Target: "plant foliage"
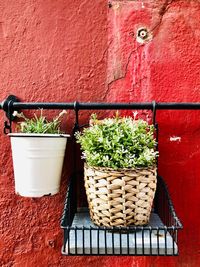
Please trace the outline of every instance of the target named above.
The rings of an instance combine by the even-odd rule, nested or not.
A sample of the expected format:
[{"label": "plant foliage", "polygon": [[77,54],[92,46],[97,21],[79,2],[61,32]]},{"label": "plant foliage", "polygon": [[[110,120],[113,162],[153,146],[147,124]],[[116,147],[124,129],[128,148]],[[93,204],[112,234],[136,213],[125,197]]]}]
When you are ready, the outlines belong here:
[{"label": "plant foliage", "polygon": [[89,127],[84,129],[82,133],[78,132],[75,134],[78,143],[80,143],[83,154],[83,158],[85,158],[88,165],[93,166],[115,168],[113,169],[123,168],[127,168],[148,167],[154,165],[158,154],[155,150],[156,141],[154,137],[154,126],[149,124],[145,121],[140,119],[136,120],[130,117],[121,117],[107,118],[103,120],[97,120],[95,113],[91,118]]},{"label": "plant foliage", "polygon": [[16,113],[15,116],[16,116],[23,119],[23,121],[18,123],[20,124],[18,126],[18,131],[24,133],[29,133],[48,134],[59,134],[61,133],[60,129],[60,125],[61,123],[60,119],[65,113],[66,115],[66,111],[64,110],[56,117],[51,120],[47,120],[45,116],[43,116],[43,112],[44,111],[40,110],[40,114],[38,117],[35,113],[33,118],[29,118],[25,117],[23,113]]}]

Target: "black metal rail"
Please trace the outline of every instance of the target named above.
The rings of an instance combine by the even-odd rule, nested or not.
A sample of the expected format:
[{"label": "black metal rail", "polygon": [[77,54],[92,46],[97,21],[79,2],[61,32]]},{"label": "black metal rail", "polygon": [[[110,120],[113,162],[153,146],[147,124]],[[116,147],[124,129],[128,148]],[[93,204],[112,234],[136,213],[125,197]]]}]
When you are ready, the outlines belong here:
[{"label": "black metal rail", "polygon": [[200,102],[193,103],[189,102],[183,102],[179,103],[175,102],[164,102],[160,103],[155,101],[149,102],[143,102],[139,103],[135,102],[123,103],[106,103],[102,102],[98,103],[94,102],[66,102],[65,103],[59,102],[55,103],[47,102],[21,102],[14,96],[10,96],[0,104],[0,108],[7,112],[11,109],[13,110],[28,109],[64,109],[87,110],[93,110],[100,109],[98,110],[113,109],[147,109],[152,110],[155,108],[158,110],[196,110],[200,109]]},{"label": "black metal rail", "polygon": [[94,103],[86,102],[77,102],[79,101],[71,102],[63,102],[65,103],[59,102],[55,103],[51,102],[20,102],[18,98],[13,95],[9,95],[5,100],[0,103],[0,109],[3,109],[9,121],[5,121],[4,126],[4,133],[6,134],[12,131],[12,126],[11,128],[12,121],[16,118],[13,114],[14,111],[18,111],[22,109],[27,109],[31,110],[36,109],[61,109],[74,110],[76,115],[76,123],[78,126],[78,114],[79,110],[120,110],[125,109],[129,110],[134,109],[144,109],[153,111],[153,122],[155,126],[156,110],[200,110],[200,102],[193,103],[189,102],[188,103],[184,102],[180,103],[174,102],[165,102],[159,103],[155,101],[149,102],[135,103],[131,102],[127,103],[107,103],[99,102],[101,103],[93,102]]},{"label": "black metal rail", "polygon": [[[113,109],[148,109],[152,110],[153,108],[153,102],[147,103],[149,102],[137,103],[85,103],[78,102],[68,103],[33,103],[29,102],[31,103],[13,103],[13,109],[39,109],[37,108],[46,109],[71,109],[86,110],[90,109],[91,110],[100,109],[98,110]],[[159,110],[189,110],[191,109],[196,110],[200,109],[200,103],[168,103],[156,103],[155,101],[156,109]]]}]

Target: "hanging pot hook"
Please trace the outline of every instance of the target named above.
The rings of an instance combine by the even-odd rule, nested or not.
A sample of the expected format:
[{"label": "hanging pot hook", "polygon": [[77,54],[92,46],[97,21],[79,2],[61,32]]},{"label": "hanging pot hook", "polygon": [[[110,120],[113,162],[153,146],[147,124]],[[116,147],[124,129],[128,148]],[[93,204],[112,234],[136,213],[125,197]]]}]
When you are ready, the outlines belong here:
[{"label": "hanging pot hook", "polygon": [[[158,123],[156,121],[156,112],[157,108],[156,110],[157,103],[154,101],[152,101],[152,105],[153,105],[152,109],[153,115],[153,124],[155,128],[156,142],[156,151],[158,151],[158,133],[159,135]],[[156,165],[158,169],[158,160],[156,160]]]},{"label": "hanging pot hook", "polygon": [[7,119],[8,117],[8,121],[4,121],[4,134],[7,134],[12,132],[12,122],[15,118],[15,116],[13,114],[14,109],[13,108],[13,103],[15,102],[19,102],[19,100],[13,95],[9,95],[6,100],[4,100],[2,104],[2,109],[5,111],[6,115]]},{"label": "hanging pot hook", "polygon": [[157,122],[156,124],[156,107],[157,103],[154,101],[152,101],[153,109],[152,107],[153,117],[153,124],[156,129]]},{"label": "hanging pot hook", "polygon": [[75,101],[74,104],[75,118],[75,123],[73,131],[75,133],[78,129],[79,131],[80,126],[79,128],[79,119],[78,115],[79,109],[79,102]]}]

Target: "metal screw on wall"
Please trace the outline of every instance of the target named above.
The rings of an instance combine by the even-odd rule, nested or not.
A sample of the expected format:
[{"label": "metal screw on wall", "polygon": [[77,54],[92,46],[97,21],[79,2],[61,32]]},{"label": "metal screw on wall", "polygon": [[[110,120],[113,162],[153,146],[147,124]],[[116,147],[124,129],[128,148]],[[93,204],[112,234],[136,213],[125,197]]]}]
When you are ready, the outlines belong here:
[{"label": "metal screw on wall", "polygon": [[137,42],[142,43],[148,42],[148,41],[152,40],[152,34],[147,30],[149,29],[142,27],[144,28],[139,28],[137,31],[137,35],[136,35],[137,37],[136,38]]},{"label": "metal screw on wall", "polygon": [[141,39],[146,39],[148,37],[148,33],[146,29],[140,29],[138,32],[138,37],[143,38]]}]

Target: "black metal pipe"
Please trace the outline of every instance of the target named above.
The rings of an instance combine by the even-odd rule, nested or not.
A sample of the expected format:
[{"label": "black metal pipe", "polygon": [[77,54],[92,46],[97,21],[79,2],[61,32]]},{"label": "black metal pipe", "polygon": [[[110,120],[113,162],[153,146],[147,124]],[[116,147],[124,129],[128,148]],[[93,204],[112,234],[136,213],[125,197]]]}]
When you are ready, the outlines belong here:
[{"label": "black metal pipe", "polygon": [[[188,103],[184,102],[183,103],[171,102],[165,102],[159,103],[151,102],[133,103],[135,102],[123,103],[99,103],[95,102],[91,103],[81,102],[82,103],[76,102],[57,103],[41,102],[12,102],[12,106],[13,110],[28,109],[74,109],[75,105],[73,104],[76,103],[76,109],[81,110],[89,110],[87,109],[93,110],[118,109],[147,109],[152,110],[155,108],[158,110],[196,110],[200,109],[200,102],[193,103],[189,102]],[[3,109],[3,101],[0,106],[1,109]],[[4,109],[5,111],[5,106]]]},{"label": "black metal pipe", "polygon": [[[22,103],[17,102],[13,102],[12,104],[14,110],[27,109],[75,109],[75,107],[74,103],[76,103],[76,109],[81,110],[85,110],[90,109],[92,110],[99,109],[103,110],[108,109],[152,109],[152,103],[80,103],[76,102],[66,103],[58,103],[38,102],[34,102],[36,103],[30,102],[26,103],[20,102]],[[2,104],[1,107],[2,109]]]},{"label": "black metal pipe", "polygon": [[159,110],[165,110],[169,109],[174,110],[189,110],[191,109],[196,110],[200,109],[200,102],[193,103],[189,102],[164,102],[160,103],[156,103],[156,109]]}]

